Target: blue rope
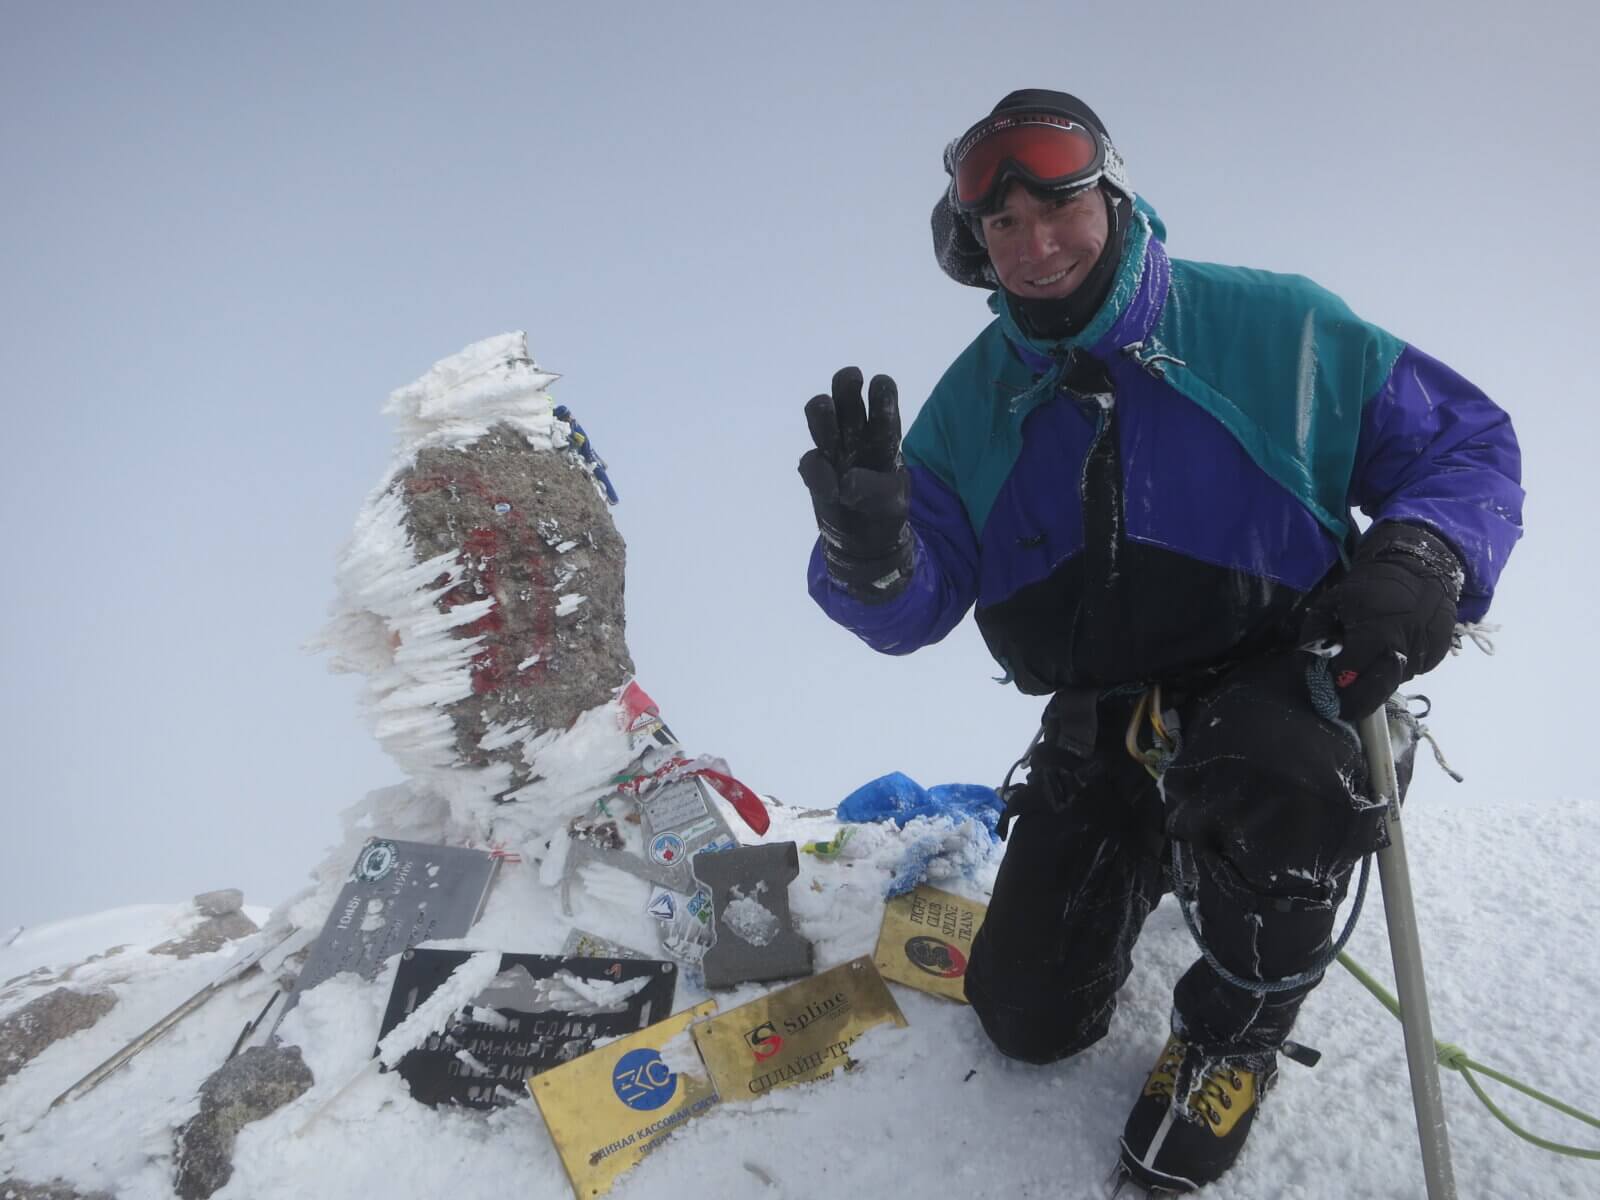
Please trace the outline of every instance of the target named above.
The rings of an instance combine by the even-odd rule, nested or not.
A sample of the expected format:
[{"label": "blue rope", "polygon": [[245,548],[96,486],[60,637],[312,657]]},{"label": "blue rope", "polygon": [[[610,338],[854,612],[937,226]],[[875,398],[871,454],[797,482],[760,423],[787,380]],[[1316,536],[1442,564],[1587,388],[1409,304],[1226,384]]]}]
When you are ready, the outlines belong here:
[{"label": "blue rope", "polygon": [[[1207,964],[1224,981],[1243,990],[1260,995],[1280,993],[1316,983],[1337,958],[1352,935],[1361,913],[1368,884],[1372,855],[1363,856],[1356,894],[1347,924],[1335,942],[1307,969],[1295,975],[1275,980],[1251,980],[1237,975],[1221,964],[1203,939],[1191,906],[1181,860],[1181,842],[1175,839],[1171,842],[1175,893],[1186,925]],[[1196,869],[1196,886],[1193,900],[1194,908],[1198,909],[1198,873]]]},{"label": "blue rope", "polygon": [[[1190,893],[1181,858],[1181,843],[1174,838],[1172,842],[1172,863],[1174,888],[1185,923],[1208,966],[1224,981],[1243,990],[1259,995],[1279,993],[1316,983],[1338,957],[1353,933],[1361,913],[1369,880],[1372,857],[1370,853],[1363,857],[1353,906],[1345,927],[1339,936],[1311,967],[1290,977],[1267,981],[1246,979],[1232,972],[1221,964],[1203,940],[1191,903],[1198,911],[1198,868],[1194,871],[1195,887]],[[1312,705],[1318,715],[1344,729],[1359,741],[1359,734],[1351,724],[1340,717],[1338,696],[1326,656],[1313,655],[1305,674]]]}]

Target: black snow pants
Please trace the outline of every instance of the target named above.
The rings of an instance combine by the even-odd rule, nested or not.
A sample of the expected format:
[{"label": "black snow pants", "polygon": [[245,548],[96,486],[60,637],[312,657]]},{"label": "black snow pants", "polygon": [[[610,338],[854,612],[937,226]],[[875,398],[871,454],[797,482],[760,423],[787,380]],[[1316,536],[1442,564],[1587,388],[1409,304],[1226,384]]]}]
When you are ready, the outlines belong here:
[{"label": "black snow pants", "polygon": [[[1165,891],[1172,889],[1171,844],[1178,840],[1202,935],[1217,962],[1243,980],[1287,979],[1315,966],[1330,944],[1336,911],[1356,862],[1381,842],[1385,814],[1367,800],[1365,759],[1353,730],[1319,717],[1309,702],[1303,653],[1286,653],[1246,663],[1188,696],[1174,696],[1181,744],[1160,785],[1123,746],[1136,697],[1087,699],[1060,693],[1047,708],[1040,739],[1029,755],[1029,776],[1007,805],[1016,814],[986,917],[973,944],[965,994],[993,1042],[1008,1056],[1041,1064],[1081,1051],[1106,1033],[1142,924]],[[1263,994],[1230,984],[1199,957],[1175,985],[1172,1030],[1213,1058],[1263,1059],[1282,1044],[1313,981],[1286,991]]]}]

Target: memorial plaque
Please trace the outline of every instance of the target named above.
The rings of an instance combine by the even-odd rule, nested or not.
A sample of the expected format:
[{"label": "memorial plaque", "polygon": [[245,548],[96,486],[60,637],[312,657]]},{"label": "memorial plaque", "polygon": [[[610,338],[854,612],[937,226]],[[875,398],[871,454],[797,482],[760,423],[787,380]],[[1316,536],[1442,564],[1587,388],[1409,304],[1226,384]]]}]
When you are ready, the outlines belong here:
[{"label": "memorial plaque", "polygon": [[322,930],[311,949],[283,1011],[292,1007],[300,994],[336,974],[352,970],[370,981],[387,959],[426,940],[464,937],[481,914],[500,861],[487,851],[378,838],[367,840]]},{"label": "memorial plaque", "polygon": [[[595,1039],[637,1032],[672,1009],[677,976],[675,963],[615,957],[581,958],[507,953],[501,956],[500,973],[493,983],[461,1010],[451,1024],[402,1058],[397,1068],[416,1099],[431,1106],[444,1103],[491,1109],[518,1099],[528,1078],[589,1052]],[[399,965],[380,1033],[380,1041],[431,995],[473,951],[417,949],[405,952]]]},{"label": "memorial plaque", "polygon": [[965,1002],[964,981],[974,936],[986,913],[986,905],[924,885],[887,903],[874,959],[883,978],[926,992]]},{"label": "memorial plaque", "polygon": [[701,1065],[687,1030],[691,1021],[715,1014],[715,1001],[707,1001],[642,1031],[613,1042],[529,1080],[528,1087],[535,1097],[578,1200],[592,1200],[608,1191],[617,1179],[684,1122],[711,1109],[720,1099],[708,1076],[681,1070],[685,1054],[697,1070]]},{"label": "memorial plaque", "polygon": [[742,982],[763,982],[810,974],[813,968],[813,945],[794,929],[788,897],[789,884],[798,876],[798,849],[793,841],[737,848],[718,853],[703,853],[693,860],[694,872],[712,895],[714,940],[702,955],[701,965],[707,988],[730,987]]},{"label": "memorial plaque", "polygon": [[865,1030],[885,1023],[905,1027],[906,1021],[870,957],[864,956],[692,1026],[693,1037],[719,1094],[727,1101],[749,1100],[778,1088],[820,1079],[851,1062],[847,1050]]}]

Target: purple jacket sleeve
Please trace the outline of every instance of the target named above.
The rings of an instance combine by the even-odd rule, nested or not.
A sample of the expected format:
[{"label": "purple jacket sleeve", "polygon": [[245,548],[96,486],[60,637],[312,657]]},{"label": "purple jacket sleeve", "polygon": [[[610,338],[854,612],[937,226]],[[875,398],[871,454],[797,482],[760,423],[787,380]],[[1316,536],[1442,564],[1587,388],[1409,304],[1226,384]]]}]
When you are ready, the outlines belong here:
[{"label": "purple jacket sleeve", "polygon": [[849,629],[875,650],[890,654],[903,655],[942,639],[959,623],[976,598],[978,579],[978,544],[959,498],[935,475],[921,466],[911,466],[910,522],[917,542],[914,573],[911,582],[896,598],[881,604],[866,604],[852,598],[828,578],[819,541],[813,548],[808,571],[808,591],[830,618]]},{"label": "purple jacket sleeve", "polygon": [[1364,408],[1349,501],[1375,520],[1404,520],[1426,525],[1446,539],[1462,559],[1466,578],[1458,612],[1463,621],[1481,620],[1488,608],[1498,576],[1521,532],[1522,501],[1520,452],[1509,416],[1477,388],[1436,359],[1406,345],[1380,391]]}]

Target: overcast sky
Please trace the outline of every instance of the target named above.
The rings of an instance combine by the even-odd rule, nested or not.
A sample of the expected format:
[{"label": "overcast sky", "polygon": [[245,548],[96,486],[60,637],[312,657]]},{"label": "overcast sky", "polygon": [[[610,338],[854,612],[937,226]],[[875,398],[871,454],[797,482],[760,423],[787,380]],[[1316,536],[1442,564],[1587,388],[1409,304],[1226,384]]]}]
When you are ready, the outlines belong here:
[{"label": "overcast sky", "polygon": [[[263,905],[289,896],[337,835],[339,811],[399,775],[358,719],[357,686],[300,649],[326,616],[336,552],[391,456],[385,396],[473,340],[520,328],[611,466],[628,554],[628,640],[642,681],[690,752],[721,754],[750,785],[792,804],[828,806],[877,773],[994,783],[1029,740],[1042,702],[1003,689],[970,621],[944,644],[903,660],[877,656],[820,616],[803,589],[813,518],[793,465],[807,444],[801,406],[845,363],[897,376],[908,415],[988,317],[981,294],[939,273],[927,229],[944,144],[1017,86],[1057,87],[1084,96],[1107,122],[1136,186],[1167,220],[1172,254],[1305,273],[1481,385],[1512,413],[1524,447],[1528,529],[1490,616],[1505,623],[1497,656],[1454,659],[1429,680],[1435,730],[1476,795],[1529,791],[1555,805],[1599,803],[1593,774],[1596,417],[1592,357],[1599,19],[1589,4],[747,3],[670,5],[8,4],[0,12],[0,322],[9,618],[0,625],[0,928],[231,885]],[[1452,801],[1452,784],[1427,768],[1408,812]]]}]

